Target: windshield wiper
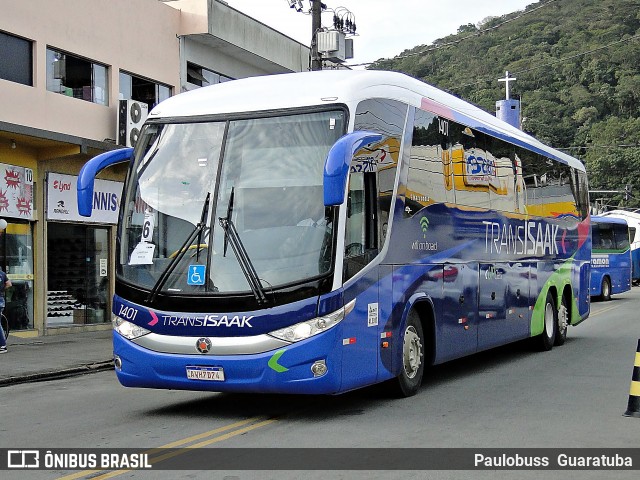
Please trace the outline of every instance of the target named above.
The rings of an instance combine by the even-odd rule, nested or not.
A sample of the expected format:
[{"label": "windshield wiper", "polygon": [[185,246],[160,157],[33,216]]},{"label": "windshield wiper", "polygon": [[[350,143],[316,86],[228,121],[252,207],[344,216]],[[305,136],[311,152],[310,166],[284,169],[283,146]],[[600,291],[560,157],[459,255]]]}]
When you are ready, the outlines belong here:
[{"label": "windshield wiper", "polygon": [[225,232],[224,243],[224,250],[223,255],[226,255],[227,243],[230,242],[233,250],[237,258],[242,271],[258,303],[263,304],[268,302],[258,275],[231,219],[233,209],[234,189],[232,186],[226,218],[219,218],[219,223]]},{"label": "windshield wiper", "polygon": [[199,252],[201,234],[205,227],[210,201],[210,193],[207,194],[201,214],[200,222],[196,225],[178,251],[178,252],[172,259],[167,267],[158,279],[151,290],[146,300],[147,303],[154,301],[158,293],[175,269],[178,264],[187,252],[188,248],[196,237],[198,237],[198,250]]}]

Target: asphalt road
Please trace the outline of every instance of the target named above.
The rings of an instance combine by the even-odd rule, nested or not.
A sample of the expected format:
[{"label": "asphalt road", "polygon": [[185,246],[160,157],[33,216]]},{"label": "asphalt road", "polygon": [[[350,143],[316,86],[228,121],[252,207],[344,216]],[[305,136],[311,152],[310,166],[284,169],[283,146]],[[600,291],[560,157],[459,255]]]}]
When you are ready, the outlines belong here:
[{"label": "asphalt road", "polygon": [[[640,287],[614,297],[612,301],[593,303],[591,318],[570,330],[566,344],[544,353],[533,351],[525,341],[432,368],[419,394],[409,399],[390,399],[377,386],[334,397],[218,394],[193,392],[136,390],[122,388],[110,371],[80,377],[6,387],[0,393],[0,448],[110,448],[201,447],[272,448],[276,447],[387,448],[547,448],[640,448],[640,419],[621,416],[626,409],[635,353],[640,333]],[[196,461],[183,471],[126,472],[58,471],[0,472],[1,478],[209,478],[229,480],[249,479],[338,478],[352,479],[395,478],[443,479],[550,478],[610,479],[638,478],[638,471],[339,471],[201,471]],[[212,455],[227,455],[224,450],[214,450]]]}]

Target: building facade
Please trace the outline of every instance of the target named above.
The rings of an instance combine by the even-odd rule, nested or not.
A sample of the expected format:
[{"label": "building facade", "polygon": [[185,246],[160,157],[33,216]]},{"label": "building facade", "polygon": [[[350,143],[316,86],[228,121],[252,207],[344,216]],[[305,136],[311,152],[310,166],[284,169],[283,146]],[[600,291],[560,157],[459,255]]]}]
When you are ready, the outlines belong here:
[{"label": "building facade", "polygon": [[126,166],[115,166],[104,171],[96,185],[93,216],[89,219],[78,216],[75,194],[77,174],[88,158],[134,140],[134,129],[123,134],[123,117],[144,118],[144,113],[172,94],[242,77],[307,70],[310,49],[217,0],[30,0],[26,2],[0,0],[0,102],[0,215],[9,225],[0,235],[0,264],[14,284],[6,292],[5,314],[15,335],[44,335],[110,328],[110,304],[113,291],[115,227]]}]

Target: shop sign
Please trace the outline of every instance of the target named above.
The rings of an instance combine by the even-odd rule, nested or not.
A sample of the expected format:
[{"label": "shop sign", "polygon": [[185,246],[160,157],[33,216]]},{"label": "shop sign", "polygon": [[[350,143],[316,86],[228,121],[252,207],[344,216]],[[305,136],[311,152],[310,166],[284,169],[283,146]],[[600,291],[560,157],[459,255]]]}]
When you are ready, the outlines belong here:
[{"label": "shop sign", "polygon": [[123,183],[96,179],[94,186],[92,217],[84,217],[78,214],[77,193],[77,176],[66,175],[51,172],[48,174],[47,189],[47,220],[59,220],[117,224],[118,216],[123,187]]},{"label": "shop sign", "polygon": [[18,218],[30,220],[34,220],[33,203],[33,169],[0,163],[0,217],[14,218]]}]

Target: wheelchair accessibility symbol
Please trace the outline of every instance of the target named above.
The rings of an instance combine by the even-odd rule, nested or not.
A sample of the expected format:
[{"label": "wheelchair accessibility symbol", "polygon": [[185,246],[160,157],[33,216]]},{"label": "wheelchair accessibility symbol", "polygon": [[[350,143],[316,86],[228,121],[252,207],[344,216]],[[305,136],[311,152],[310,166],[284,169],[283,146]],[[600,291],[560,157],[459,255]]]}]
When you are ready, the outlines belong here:
[{"label": "wheelchair accessibility symbol", "polygon": [[206,265],[190,265],[188,270],[188,274],[187,285],[205,285],[205,275]]}]

